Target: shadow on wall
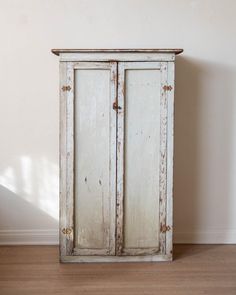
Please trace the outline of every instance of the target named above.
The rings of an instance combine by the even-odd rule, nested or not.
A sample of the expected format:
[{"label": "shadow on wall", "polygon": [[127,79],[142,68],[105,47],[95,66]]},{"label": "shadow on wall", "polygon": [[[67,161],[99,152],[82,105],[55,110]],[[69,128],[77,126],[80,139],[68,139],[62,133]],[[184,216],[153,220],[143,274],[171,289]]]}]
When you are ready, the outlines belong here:
[{"label": "shadow on wall", "polygon": [[194,242],[206,238],[207,232],[227,228],[232,228],[229,217],[234,215],[232,207],[233,196],[232,187],[232,182],[230,179],[230,173],[232,162],[233,149],[232,145],[234,97],[233,98],[234,70],[223,65],[212,64],[208,62],[189,58],[179,56],[176,62],[176,83],[175,106],[175,144],[174,167],[174,208],[175,242]]}]

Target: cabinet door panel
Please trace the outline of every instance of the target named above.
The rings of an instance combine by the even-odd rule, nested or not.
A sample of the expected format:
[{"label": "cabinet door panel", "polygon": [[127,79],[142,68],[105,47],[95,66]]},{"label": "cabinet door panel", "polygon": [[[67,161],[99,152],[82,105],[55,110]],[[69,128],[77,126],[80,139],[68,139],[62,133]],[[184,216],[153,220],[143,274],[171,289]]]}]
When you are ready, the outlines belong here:
[{"label": "cabinet door panel", "polygon": [[161,104],[163,76],[160,63],[156,62],[128,62],[119,64],[119,97],[118,95],[119,105],[123,107],[118,116],[118,143],[122,152],[118,154],[118,201],[121,205],[123,209],[118,209],[118,228],[117,255],[133,255],[158,253],[160,249],[160,173],[161,161],[160,157],[161,141],[160,137],[161,123]]},{"label": "cabinet door panel", "polygon": [[75,228],[74,253],[80,255],[111,255],[115,254],[115,197],[116,149],[116,114],[112,108],[112,104],[115,100],[116,84],[114,77],[116,74],[116,63],[78,63],[74,66],[75,110],[75,157],[74,161],[75,177],[74,193],[75,199]]},{"label": "cabinet door panel", "polygon": [[147,69],[127,69],[126,72],[125,108],[126,112],[124,129],[125,135],[125,171],[124,200],[124,248],[158,248],[159,244],[159,220],[158,216],[159,206],[159,148],[160,96],[159,88],[160,80],[160,71],[155,69],[151,70]]}]

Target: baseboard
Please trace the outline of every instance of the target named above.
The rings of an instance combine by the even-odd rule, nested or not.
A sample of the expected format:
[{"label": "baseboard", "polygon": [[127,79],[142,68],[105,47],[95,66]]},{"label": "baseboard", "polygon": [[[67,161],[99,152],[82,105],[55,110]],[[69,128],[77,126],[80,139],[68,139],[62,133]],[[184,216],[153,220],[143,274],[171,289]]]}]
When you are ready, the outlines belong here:
[{"label": "baseboard", "polygon": [[213,230],[197,231],[197,230],[189,232],[175,232],[174,235],[174,243],[205,244],[236,244],[236,229],[221,229],[219,230]]},{"label": "baseboard", "polygon": [[[58,230],[0,230],[0,245],[58,245],[59,241]],[[174,232],[174,243],[205,244],[236,244],[236,229],[229,229],[223,230],[224,229],[220,230],[195,231],[189,232]]]},{"label": "baseboard", "polygon": [[36,229],[38,230],[0,230],[0,245],[57,245],[59,242],[58,234],[58,230],[40,230]]}]

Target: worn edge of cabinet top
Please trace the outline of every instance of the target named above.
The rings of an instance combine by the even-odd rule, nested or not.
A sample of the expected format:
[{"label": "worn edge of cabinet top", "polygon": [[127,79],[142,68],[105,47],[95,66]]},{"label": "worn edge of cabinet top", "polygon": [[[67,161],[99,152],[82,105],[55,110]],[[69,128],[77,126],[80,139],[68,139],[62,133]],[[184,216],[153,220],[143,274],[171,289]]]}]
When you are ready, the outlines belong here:
[{"label": "worn edge of cabinet top", "polygon": [[53,49],[50,51],[56,55],[58,55],[61,53],[136,53],[134,52],[141,53],[172,53],[176,55],[182,53],[183,51],[183,49],[150,49],[146,48],[148,49]]}]

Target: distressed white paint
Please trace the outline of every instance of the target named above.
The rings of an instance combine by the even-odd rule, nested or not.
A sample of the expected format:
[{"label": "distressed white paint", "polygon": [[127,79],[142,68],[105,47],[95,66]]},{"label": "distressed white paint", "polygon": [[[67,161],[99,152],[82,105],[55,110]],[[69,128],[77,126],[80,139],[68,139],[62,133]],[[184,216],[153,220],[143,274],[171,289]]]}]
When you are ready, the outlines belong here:
[{"label": "distressed white paint", "polygon": [[116,116],[111,107],[115,97],[115,83],[116,64],[104,63],[92,63],[77,63],[74,65],[75,87],[74,97],[75,113],[75,159],[74,163],[75,179],[74,191],[75,213],[75,240],[74,247],[77,253],[82,255],[91,254],[114,254],[115,250],[114,246],[115,232],[115,179],[116,163],[115,159],[116,149]]},{"label": "distressed white paint", "polygon": [[[159,188],[160,196],[159,194],[160,214],[160,228],[167,226],[170,227],[170,225],[166,223],[167,203],[167,127],[169,122],[167,121],[168,117],[167,102],[167,92],[164,87],[168,86],[169,88],[167,77],[168,74],[167,69],[167,62],[161,62],[161,85],[160,90],[161,94],[160,105],[160,161]],[[166,232],[160,231],[160,253],[166,253]],[[171,241],[172,244],[172,238]],[[173,165],[172,168],[173,170]]]},{"label": "distressed white paint", "polygon": [[62,91],[62,87],[67,84],[67,63],[60,63],[60,121],[60,211],[59,226],[60,248],[60,256],[72,254],[66,248],[67,241],[67,237],[61,233],[62,229],[67,227],[67,210],[66,212],[67,206],[66,204],[67,200],[67,179],[66,175],[67,167],[66,155],[67,153],[66,149],[67,145],[67,140],[66,136],[67,132],[67,125],[66,121],[67,115],[67,97],[66,92]]},{"label": "distressed white paint", "polygon": [[167,122],[168,122],[167,127],[167,189],[166,193],[167,197],[166,206],[167,204],[166,224],[170,225],[170,230],[166,232],[166,254],[173,254],[173,167],[174,145],[174,98],[175,82],[174,84],[175,78],[175,66],[174,62],[168,62],[167,67],[168,67],[167,72],[168,78],[167,83],[172,87],[172,91],[167,92],[167,117],[168,115]]},{"label": "distressed white paint", "polygon": [[125,116],[124,93],[124,63],[119,61],[118,66],[118,80],[117,99],[117,103],[120,108],[117,113],[117,193],[116,198],[117,208],[116,231],[116,255],[121,255],[122,253],[124,239],[123,232],[123,219],[124,213],[123,215],[124,207],[123,209],[124,201],[123,197],[124,195],[124,120]]},{"label": "distressed white paint", "polygon": [[110,263],[129,262],[159,262],[172,261],[172,255],[165,255],[159,254],[161,255],[144,255],[134,256],[136,255],[130,256],[72,256],[63,256],[61,260],[61,262],[66,263],[79,263],[77,262],[86,263],[93,263],[106,262]]},{"label": "distressed white paint", "polygon": [[75,52],[69,53],[61,53],[60,56],[60,61],[79,61],[77,60],[84,61],[109,61],[113,60],[120,61],[174,61],[175,59],[175,54],[171,53],[158,53],[152,52],[148,52],[150,51],[137,53],[133,52],[128,53],[126,52],[122,53],[122,58],[119,53],[115,52],[108,52],[104,53],[100,52],[96,52],[92,54],[85,51],[86,52],[73,53]]},{"label": "distressed white paint", "polygon": [[124,131],[125,137],[124,142],[125,150],[124,165],[125,169],[124,178],[124,240],[123,251],[126,253],[136,253],[140,251],[148,253],[150,248],[154,248],[156,253],[159,248],[159,161],[160,136],[160,63],[142,62],[133,62],[131,63],[124,63],[124,80],[125,122]]},{"label": "distressed white paint", "polygon": [[[61,135],[61,169],[65,170],[61,174],[61,230],[61,261],[92,261],[94,256],[94,261],[118,261],[123,255],[122,261],[149,261],[170,260],[172,256],[172,169],[173,143],[172,139],[173,127],[173,93],[170,97],[170,104],[167,103],[168,92],[173,90],[167,82],[173,83],[173,73],[168,72],[168,62],[122,62],[118,61],[106,62],[61,62]],[[119,60],[127,53],[120,52]],[[173,64],[171,64],[169,70],[173,71]],[[169,162],[167,171],[167,157]],[[114,258],[107,258],[110,254]],[[70,255],[74,258],[67,259]]]}]

